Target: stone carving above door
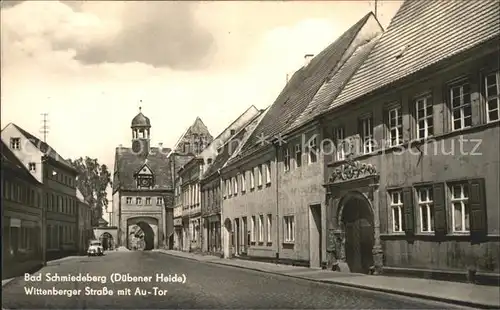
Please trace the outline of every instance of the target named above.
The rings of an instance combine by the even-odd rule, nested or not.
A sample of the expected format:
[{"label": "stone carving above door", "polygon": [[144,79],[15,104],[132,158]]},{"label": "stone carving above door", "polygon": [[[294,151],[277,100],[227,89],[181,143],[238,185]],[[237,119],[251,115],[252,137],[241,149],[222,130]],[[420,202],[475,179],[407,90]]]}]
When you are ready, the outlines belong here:
[{"label": "stone carving above door", "polygon": [[333,172],[329,178],[329,183],[339,182],[351,180],[368,176],[375,175],[379,175],[375,166],[371,164],[361,163],[362,162],[352,160],[352,158],[348,158],[344,164],[339,167],[335,168]]}]

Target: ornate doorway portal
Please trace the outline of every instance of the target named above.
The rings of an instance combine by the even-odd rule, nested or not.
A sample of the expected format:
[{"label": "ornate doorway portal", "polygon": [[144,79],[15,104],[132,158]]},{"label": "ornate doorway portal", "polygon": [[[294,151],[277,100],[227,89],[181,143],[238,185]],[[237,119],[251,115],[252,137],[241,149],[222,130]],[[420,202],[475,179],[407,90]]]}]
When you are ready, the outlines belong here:
[{"label": "ornate doorway portal", "polygon": [[345,258],[351,272],[362,273],[368,274],[373,264],[373,256],[372,251],[374,244],[374,235],[373,216],[370,204],[361,194],[356,194],[350,193],[341,201],[340,212],[340,217],[341,221],[340,226],[343,231],[345,248]]}]

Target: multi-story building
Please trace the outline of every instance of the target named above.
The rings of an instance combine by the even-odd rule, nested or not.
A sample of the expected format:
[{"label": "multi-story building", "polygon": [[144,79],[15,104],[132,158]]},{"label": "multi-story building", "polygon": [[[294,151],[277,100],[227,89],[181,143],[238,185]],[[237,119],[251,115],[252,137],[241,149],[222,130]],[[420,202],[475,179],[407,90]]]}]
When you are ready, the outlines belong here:
[{"label": "multi-story building", "polygon": [[44,200],[46,207],[46,236],[47,259],[50,259],[74,253],[77,251],[77,210],[76,185],[76,179],[78,172],[74,167],[50,146],[25,130],[14,124],[10,123],[2,131],[2,140],[37,180],[43,184]]},{"label": "multi-story building", "polygon": [[323,134],[339,143],[337,153],[326,156],[328,171],[325,177],[328,206],[326,210],[329,260],[346,263],[351,271],[402,272],[423,276],[460,277],[470,274],[498,280],[500,271],[499,196],[499,104],[500,78],[499,73],[500,7],[497,1],[438,2],[418,1],[405,1],[385,33],[363,64],[335,99],[330,101],[322,122],[325,126]]},{"label": "multi-story building", "polygon": [[253,105],[245,111],[239,116],[226,128],[198,155],[186,164],[186,169],[191,168],[199,171],[199,177],[194,180],[196,181],[195,188],[198,193],[200,201],[199,213],[195,207],[196,215],[201,214],[201,248],[204,252],[211,251],[216,252],[217,246],[220,247],[220,204],[218,209],[214,208],[216,200],[220,203],[220,181],[211,180],[210,185],[203,181],[204,174],[213,166],[214,159],[222,153],[226,143],[230,138],[234,143],[228,146],[236,149],[238,141],[233,138],[238,130],[239,131],[255,118],[261,112]]},{"label": "multi-story building", "polygon": [[2,177],[2,185],[1,189],[2,205],[2,247],[3,251],[2,268],[2,279],[17,276],[32,269],[45,264],[44,219],[44,209],[42,185],[29,171],[27,167],[20,161],[2,140],[1,146],[2,162],[1,161]]},{"label": "multi-story building", "polygon": [[[190,126],[187,129],[179,139],[170,153],[168,157],[172,164],[171,174],[174,181],[175,192],[174,197],[173,224],[174,222],[174,248],[181,250],[188,251],[191,245],[191,236],[194,232],[190,232],[190,217],[191,213],[190,209],[184,210],[189,202],[187,195],[189,188],[187,185],[183,187],[184,181],[179,172],[193,158],[203,150],[206,146],[212,142],[213,138],[208,129],[198,116],[194,123]],[[192,190],[189,195],[193,194]]]},{"label": "multi-story building", "polygon": [[92,211],[90,206],[78,188],[76,194],[78,201],[78,237],[77,246],[79,254],[85,254],[89,244],[89,241],[93,239],[92,218]]},{"label": "multi-story building", "polygon": [[167,157],[171,150],[167,148],[163,148],[161,144],[157,147],[150,147],[150,136],[151,124],[149,118],[140,113],[133,118],[131,123],[132,135],[132,144],[131,148],[121,146],[116,149],[113,185],[113,200],[112,221],[117,227],[117,246],[125,246],[129,248],[139,248],[148,250],[165,246],[167,242],[166,229],[167,208],[172,207],[171,202],[173,198],[174,190],[171,169],[172,162]]},{"label": "multi-story building", "polygon": [[203,251],[219,255],[222,253],[221,213],[222,209],[223,183],[220,175],[220,171],[229,158],[241,148],[247,136],[251,133],[261,119],[264,112],[263,110],[257,110],[252,108],[247,115],[243,115],[234,123],[227,128],[221,135],[220,141],[224,144],[218,144],[216,153],[210,153],[213,157],[209,156],[206,160],[205,170],[202,178],[200,182],[200,186],[202,193],[202,216],[204,220],[203,239]]},{"label": "multi-story building", "polygon": [[316,106],[320,99],[331,100],[335,97],[335,93],[325,93],[331,90],[340,89],[359,66],[376,43],[383,30],[373,14],[368,14],[349,29],[333,43],[312,59],[306,54],[306,64],[295,73],[238,153],[233,155],[224,166],[222,173],[224,184],[223,216],[227,233],[233,235],[233,247],[226,246],[226,251],[256,259],[277,259],[282,262],[315,266],[320,266],[326,259],[325,237],[322,231],[324,226],[325,192],[323,187],[324,161],[318,152],[322,137],[320,124],[312,121]]}]

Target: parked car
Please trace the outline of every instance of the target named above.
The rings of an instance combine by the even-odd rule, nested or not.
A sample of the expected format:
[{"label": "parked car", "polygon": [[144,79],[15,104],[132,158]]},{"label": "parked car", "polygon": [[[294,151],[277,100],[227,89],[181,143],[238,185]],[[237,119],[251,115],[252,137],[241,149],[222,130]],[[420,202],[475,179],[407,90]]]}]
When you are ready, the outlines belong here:
[{"label": "parked car", "polygon": [[90,256],[100,256],[104,255],[104,252],[103,247],[100,241],[95,240],[91,240],[93,241],[90,241],[88,250],[87,251],[87,255]]}]

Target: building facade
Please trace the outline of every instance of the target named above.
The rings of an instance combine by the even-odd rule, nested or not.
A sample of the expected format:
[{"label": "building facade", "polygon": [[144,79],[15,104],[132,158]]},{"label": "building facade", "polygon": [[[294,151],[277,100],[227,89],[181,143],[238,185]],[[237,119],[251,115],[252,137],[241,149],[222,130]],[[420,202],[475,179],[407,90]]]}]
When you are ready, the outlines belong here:
[{"label": "building facade", "polygon": [[116,150],[113,183],[113,202],[112,221],[117,227],[117,246],[124,246],[130,249],[139,249],[150,250],[166,246],[167,242],[166,229],[167,208],[172,206],[166,206],[167,202],[173,201],[174,189],[171,171],[171,163],[167,156],[171,150],[167,148],[163,148],[161,144],[157,147],[150,147],[150,136],[151,124],[149,118],[140,113],[133,118],[131,123],[132,139],[132,144],[130,148],[120,146]]},{"label": "building facade", "polygon": [[76,177],[78,173],[76,169],[50,146],[17,125],[10,123],[2,131],[2,140],[37,180],[43,184],[44,201],[46,208],[45,227],[47,260],[77,253],[77,218]]},{"label": "building facade", "polygon": [[77,189],[76,193],[78,201],[78,221],[77,219],[78,227],[78,239],[77,243],[78,253],[85,254],[88,248],[89,242],[90,240],[94,239],[92,225],[92,211],[90,206],[85,200],[81,192]]},{"label": "building facade", "polygon": [[249,125],[252,121],[262,113],[253,105],[244,112],[215,138],[212,143],[203,150],[198,157],[202,160],[200,168],[201,176],[199,183],[199,188],[201,196],[201,205],[202,227],[201,235],[203,252],[209,252],[220,255],[222,250],[221,243],[221,216],[220,218],[222,196],[221,185],[221,180],[218,171],[229,157],[238,147],[243,134],[243,129]]},{"label": "building facade", "polygon": [[2,243],[3,252],[2,267],[3,268],[2,279],[13,277],[44,264],[45,263],[44,220],[44,206],[42,184],[29,172],[27,168],[12,152],[6,144],[2,141],[1,145],[2,161]]},{"label": "building facade", "polygon": [[[436,277],[465,279],[467,274],[476,274],[486,280],[499,278],[499,169],[498,149],[499,129],[498,95],[500,89],[498,40],[500,34],[498,18],[500,8],[495,1],[458,3],[448,2],[442,6],[437,3],[426,3],[429,14],[413,14],[422,9],[419,1],[405,1],[391,25],[367,59],[332,104],[323,121],[325,125],[323,132],[327,137],[340,143],[336,149],[344,151],[350,156],[327,155],[328,171],[325,177],[328,204],[327,215],[329,262],[345,262],[352,272],[397,272]],[[449,29],[460,35],[452,38],[446,35],[428,36]],[[432,24],[437,28],[416,31]],[[373,79],[374,73],[381,78]]]},{"label": "building facade", "polygon": [[[234,236],[233,250],[229,250],[230,254],[243,255],[253,259],[267,260],[271,259],[283,262],[318,267],[326,262],[325,236],[322,231],[325,224],[325,190],[323,186],[324,163],[319,151],[322,138],[321,125],[317,122],[313,122],[314,117],[321,107],[321,102],[334,99],[337,90],[354,73],[373,47],[383,30],[373,14],[368,14],[344,33],[341,37],[312,59],[306,59],[305,65],[294,74],[274,103],[245,143],[239,153],[228,161],[223,169],[224,189],[223,213],[227,231]],[[266,141],[262,141],[262,137],[267,137]]]},{"label": "building facade", "polygon": [[[190,186],[185,182],[187,174],[184,169],[185,165],[189,163],[194,158],[208,145],[212,142],[213,138],[208,129],[198,116],[193,124],[189,126],[177,142],[173,149],[168,156],[172,163],[172,168],[171,172],[173,180],[175,180],[175,191],[173,216],[174,228],[174,243],[173,247],[179,250],[189,251],[192,245],[193,235],[195,232],[196,222],[190,223],[190,217],[192,212],[189,204],[194,194]],[[186,177],[181,177],[181,172]]]}]

